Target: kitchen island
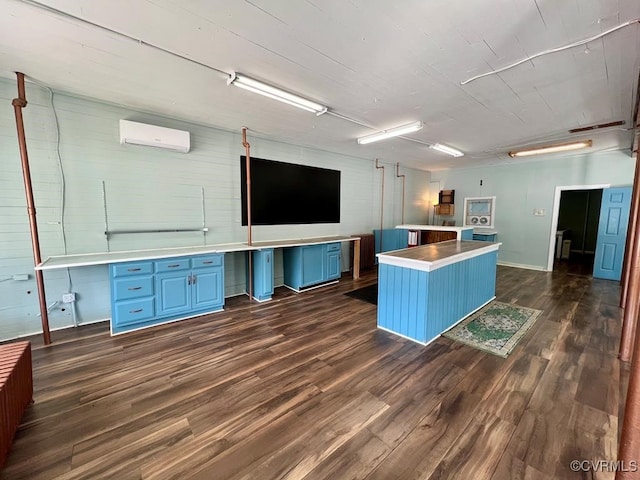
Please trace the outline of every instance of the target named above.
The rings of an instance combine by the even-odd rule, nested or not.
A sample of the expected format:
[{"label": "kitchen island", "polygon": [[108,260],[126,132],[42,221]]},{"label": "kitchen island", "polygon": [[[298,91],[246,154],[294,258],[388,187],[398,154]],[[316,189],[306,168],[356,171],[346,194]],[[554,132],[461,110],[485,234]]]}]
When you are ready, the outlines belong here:
[{"label": "kitchen island", "polygon": [[387,253],[378,254],[379,269],[378,280],[378,307],[377,324],[379,328],[425,345],[429,343],[463,319],[495,298],[495,285],[497,256],[500,243],[465,240],[461,241],[451,240]]}]

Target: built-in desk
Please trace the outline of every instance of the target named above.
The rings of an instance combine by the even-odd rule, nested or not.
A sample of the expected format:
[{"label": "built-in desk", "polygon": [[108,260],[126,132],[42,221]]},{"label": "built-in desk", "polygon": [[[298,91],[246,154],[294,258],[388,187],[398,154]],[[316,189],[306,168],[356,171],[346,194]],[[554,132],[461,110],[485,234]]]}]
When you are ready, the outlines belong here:
[{"label": "built-in desk", "polygon": [[[222,310],[224,305],[224,254],[234,252],[250,252],[256,265],[251,277],[259,290],[255,298],[261,301],[268,300],[273,289],[273,248],[296,249],[316,249],[326,253],[326,263],[320,264],[320,280],[334,280],[340,277],[340,242],[355,242],[355,251],[359,252],[360,237],[342,236],[323,237],[291,239],[245,243],[235,243],[200,246],[56,256],[49,257],[35,268],[44,271],[65,268],[73,268],[109,264],[111,296],[111,331],[114,335]],[[354,255],[353,278],[359,279],[359,255]],[[311,285],[312,281],[307,278],[304,286]],[[285,270],[289,269],[285,255]],[[306,266],[300,263],[300,269]]]},{"label": "built-in desk", "polygon": [[379,264],[378,285],[378,327],[421,344],[427,344],[460,321],[495,298],[495,287],[497,255],[500,243],[451,240],[377,255]]}]

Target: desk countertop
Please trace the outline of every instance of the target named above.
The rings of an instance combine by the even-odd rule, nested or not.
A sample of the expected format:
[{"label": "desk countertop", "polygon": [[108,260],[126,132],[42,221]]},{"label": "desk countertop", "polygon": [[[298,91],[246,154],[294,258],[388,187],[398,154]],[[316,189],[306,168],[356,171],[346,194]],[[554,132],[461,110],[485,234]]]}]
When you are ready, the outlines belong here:
[{"label": "desk countertop", "polygon": [[379,263],[398,266],[425,271],[432,271],[448,265],[493,251],[497,251],[502,243],[496,242],[472,241],[464,241],[450,240],[445,242],[434,243],[416,247],[377,254]]},{"label": "desk countertop", "polygon": [[432,225],[408,224],[403,224],[395,227],[400,229],[415,230],[445,231],[454,232],[460,232],[466,230],[471,230],[475,227],[446,226]]},{"label": "desk countertop", "polygon": [[36,270],[48,270],[126,262],[131,261],[147,260],[204,254],[235,252],[276,248],[359,240],[359,237],[341,236],[323,237],[279,240],[253,242],[251,246],[246,243],[233,243],[212,245],[127,251],[94,253],[57,256],[51,256],[35,267]]}]

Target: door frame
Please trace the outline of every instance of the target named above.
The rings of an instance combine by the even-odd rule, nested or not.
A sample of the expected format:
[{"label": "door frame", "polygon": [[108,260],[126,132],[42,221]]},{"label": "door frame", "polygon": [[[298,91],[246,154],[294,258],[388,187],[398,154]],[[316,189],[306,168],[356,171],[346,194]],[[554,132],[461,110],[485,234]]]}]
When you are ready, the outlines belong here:
[{"label": "door frame", "polygon": [[547,267],[546,271],[553,271],[553,268],[555,256],[555,250],[556,234],[557,230],[561,196],[563,191],[580,190],[593,190],[610,188],[611,184],[595,184],[591,185],[576,185],[556,186],[555,191],[552,215],[551,231],[550,233],[548,257]]}]

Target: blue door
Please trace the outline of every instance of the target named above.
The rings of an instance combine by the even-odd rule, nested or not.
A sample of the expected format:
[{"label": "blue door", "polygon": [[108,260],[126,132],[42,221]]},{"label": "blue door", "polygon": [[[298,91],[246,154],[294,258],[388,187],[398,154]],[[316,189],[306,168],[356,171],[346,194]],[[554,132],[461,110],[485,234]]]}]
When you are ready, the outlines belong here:
[{"label": "blue door", "polygon": [[632,187],[617,187],[603,190],[595,256],[593,277],[612,280],[620,280],[622,268],[630,209]]}]

